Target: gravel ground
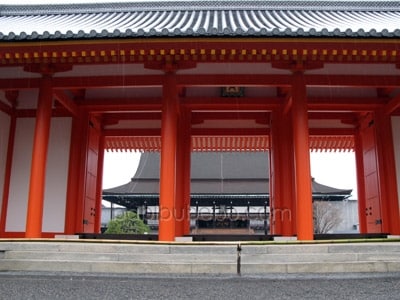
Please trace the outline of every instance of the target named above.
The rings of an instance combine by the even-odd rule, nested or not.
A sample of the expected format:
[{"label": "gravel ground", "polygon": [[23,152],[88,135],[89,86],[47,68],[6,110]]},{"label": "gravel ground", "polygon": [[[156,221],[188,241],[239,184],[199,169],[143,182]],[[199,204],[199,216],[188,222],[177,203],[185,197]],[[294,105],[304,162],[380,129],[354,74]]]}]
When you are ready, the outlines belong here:
[{"label": "gravel ground", "polygon": [[0,299],[142,299],[255,299],[395,299],[400,299],[400,273],[358,274],[310,275],[311,274],[295,275],[223,276],[189,276],[131,275],[52,273],[0,272]]}]

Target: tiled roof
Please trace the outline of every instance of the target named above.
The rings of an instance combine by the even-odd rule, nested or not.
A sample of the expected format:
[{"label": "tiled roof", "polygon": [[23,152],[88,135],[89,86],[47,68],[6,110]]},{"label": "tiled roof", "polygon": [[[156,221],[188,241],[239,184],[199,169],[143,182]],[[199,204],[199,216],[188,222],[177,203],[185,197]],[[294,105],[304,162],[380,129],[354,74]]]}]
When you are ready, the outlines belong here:
[{"label": "tiled roof", "polygon": [[[245,152],[241,153],[229,152],[193,152],[191,158],[191,194],[227,194],[231,195],[246,194],[269,194],[269,165],[268,154],[261,152]],[[135,174],[131,181],[123,185],[104,190],[102,195],[131,194],[159,194],[159,177],[160,155],[158,152],[146,152],[141,154],[139,165]],[[312,179],[312,192],[314,196],[329,195],[341,195],[342,198],[351,194],[352,190],[339,189],[321,184]]]},{"label": "tiled roof", "polygon": [[137,1],[130,3],[82,4],[16,6],[0,5],[0,40],[40,40],[118,38],[135,37],[161,37],[165,36],[186,37],[216,37],[220,36],[233,37],[239,36],[272,37],[400,37],[400,1],[372,1],[367,1]]}]

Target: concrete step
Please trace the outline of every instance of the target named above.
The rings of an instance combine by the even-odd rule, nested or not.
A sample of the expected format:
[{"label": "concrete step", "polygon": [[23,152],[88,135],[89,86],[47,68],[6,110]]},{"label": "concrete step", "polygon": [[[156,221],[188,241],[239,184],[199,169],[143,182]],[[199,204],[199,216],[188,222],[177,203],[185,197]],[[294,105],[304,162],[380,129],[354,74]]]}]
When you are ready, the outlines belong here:
[{"label": "concrete step", "polygon": [[233,242],[208,244],[204,243],[144,243],[120,241],[94,242],[79,240],[75,241],[0,241],[0,271],[40,271],[136,273],[228,274],[303,273],[357,272],[400,272],[400,242],[368,243],[345,243],[341,244],[329,243],[302,244],[298,243],[291,244],[273,243],[258,244]]},{"label": "concrete step", "polygon": [[195,254],[185,253],[156,254],[138,253],[103,253],[97,252],[93,253],[85,252],[71,252],[39,251],[7,251],[4,256],[4,259],[12,259],[16,260],[20,259],[43,260],[54,260],[77,261],[107,261],[134,262],[138,263],[143,262],[150,262],[161,263],[169,261],[177,262],[214,263],[222,262],[223,263],[236,263],[237,254],[199,253]]},{"label": "concrete step", "polygon": [[[211,244],[202,244],[188,243],[187,245],[183,244],[174,244],[152,243],[148,244],[142,243],[128,242],[124,243],[120,242],[114,242],[114,243],[107,241],[103,243],[97,241],[95,242],[80,241],[50,242],[0,242],[0,251],[25,251],[27,252],[42,251],[65,253],[88,253],[92,254],[99,253],[103,253],[138,254],[178,254],[206,254],[208,253],[226,255],[231,254],[235,254],[237,246],[235,243],[221,244],[209,245]],[[200,245],[203,247],[198,247]]]},{"label": "concrete step", "polygon": [[127,261],[123,262],[119,261],[74,261],[52,260],[35,260],[9,259],[0,261],[0,271],[35,271],[58,272],[107,273],[127,273],[150,274],[236,274],[236,263],[210,263],[206,264],[202,263],[183,262],[179,263],[175,262],[165,262],[161,263],[155,262],[131,262]]},{"label": "concrete step", "polygon": [[281,273],[355,273],[378,272],[400,272],[400,261],[393,262],[391,261],[383,261],[375,262],[377,261],[367,262],[360,261],[358,262],[307,262],[299,263],[301,262],[291,263],[241,263],[241,274],[258,274]]}]

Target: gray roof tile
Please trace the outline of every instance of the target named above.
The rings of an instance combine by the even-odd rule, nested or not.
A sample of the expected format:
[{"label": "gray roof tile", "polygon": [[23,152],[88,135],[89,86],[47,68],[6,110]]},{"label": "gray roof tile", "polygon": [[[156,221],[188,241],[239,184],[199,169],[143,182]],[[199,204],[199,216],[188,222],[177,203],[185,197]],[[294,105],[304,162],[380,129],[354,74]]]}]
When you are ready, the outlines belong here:
[{"label": "gray roof tile", "polygon": [[[191,158],[191,194],[230,194],[235,195],[242,194],[269,194],[269,165],[268,154],[264,152],[193,152]],[[140,161],[136,173],[130,182],[113,188],[107,189],[103,191],[103,195],[128,194],[158,194],[159,190],[159,177],[160,155],[158,152],[145,152],[141,154]],[[312,179],[312,191],[313,195],[342,195],[342,198],[351,194],[351,190],[339,189],[321,184]]]},{"label": "gray roof tile", "polygon": [[152,1],[148,2],[138,1],[131,3],[76,4],[64,5],[0,6],[0,39],[5,40],[85,39],[98,38],[148,37],[167,36],[188,37],[197,36],[262,36],[293,37],[298,36],[311,37],[315,36],[328,37],[400,37],[400,1]]}]

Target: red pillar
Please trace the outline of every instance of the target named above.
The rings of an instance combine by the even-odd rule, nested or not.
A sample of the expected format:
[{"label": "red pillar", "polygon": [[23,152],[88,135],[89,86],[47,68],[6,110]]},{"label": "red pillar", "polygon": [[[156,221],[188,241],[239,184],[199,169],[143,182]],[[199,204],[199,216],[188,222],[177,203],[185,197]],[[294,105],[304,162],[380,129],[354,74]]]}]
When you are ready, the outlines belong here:
[{"label": "red pillar", "polygon": [[10,183],[12,164],[14,148],[15,135],[16,125],[16,117],[14,113],[10,117],[10,124],[8,142],[7,155],[7,159],[5,169],[5,180],[3,190],[3,194],[1,210],[0,221],[0,236],[2,236],[5,232],[8,204],[10,187]]},{"label": "red pillar", "polygon": [[299,240],[313,240],[313,214],[312,199],[311,176],[310,165],[309,142],[308,117],[306,87],[304,82],[303,73],[295,71],[293,76],[292,93],[292,108],[293,130],[294,152],[295,177],[296,199],[296,204],[297,236]]},{"label": "red pillar", "polygon": [[167,73],[165,77],[165,82],[163,88],[162,113],[161,132],[161,152],[160,173],[160,177],[159,228],[159,241],[173,241],[175,238],[175,211],[176,179],[176,155],[177,133],[177,92],[175,75],[172,73]]},{"label": "red pillar", "polygon": [[103,177],[104,155],[104,151],[105,139],[104,135],[100,135],[100,142],[98,158],[97,178],[96,187],[96,196],[95,213],[94,232],[96,233],[100,233],[101,231],[101,224],[102,202],[102,185]]},{"label": "red pillar", "polygon": [[281,169],[282,170],[281,175],[283,180],[281,180],[282,185],[281,186],[283,193],[283,204],[284,210],[282,211],[283,225],[283,235],[287,236],[291,236],[296,235],[296,203],[295,194],[294,171],[293,143],[293,139],[292,120],[288,112],[282,115],[281,123],[282,131],[282,140],[281,157],[284,158],[280,161],[282,162]]},{"label": "red pillar", "polygon": [[280,213],[282,209],[283,205],[283,198],[281,186],[282,186],[281,180],[283,180],[281,172],[281,162],[282,158],[280,154],[281,153],[282,143],[281,139],[282,135],[280,129],[280,122],[281,114],[280,110],[276,110],[271,113],[271,118],[270,145],[270,212],[270,233],[274,235],[283,235],[283,220]]},{"label": "red pillar", "polygon": [[366,210],[366,202],[365,187],[363,155],[363,148],[361,134],[359,129],[355,136],[355,149],[356,167],[357,179],[358,203],[359,225],[359,231],[363,234],[367,233]]},{"label": "red pillar", "polygon": [[39,238],[42,234],[42,225],[44,198],[45,182],[46,164],[50,130],[52,107],[52,78],[46,75],[42,78],[40,86],[35,128],[33,145],[31,169],[29,192],[26,227],[26,238]]},{"label": "red pillar", "polygon": [[191,217],[190,219],[191,199],[191,139],[189,134],[189,138],[186,140],[185,145],[186,150],[184,154],[185,167],[183,177],[183,200],[184,198],[183,205],[184,212],[183,229],[183,234],[186,235],[190,234],[190,225]]},{"label": "red pillar", "polygon": [[400,222],[397,183],[396,176],[394,147],[393,142],[391,119],[390,115],[386,115],[381,109],[376,114],[377,143],[378,159],[380,167],[379,178],[380,184],[382,188],[381,200],[383,223],[382,231],[397,235],[400,234]]},{"label": "red pillar", "polygon": [[190,113],[182,109],[179,116],[178,125],[177,149],[176,174],[177,174],[176,181],[176,194],[177,192],[176,201],[176,236],[182,236],[190,233],[190,188],[191,176],[190,178],[191,148],[190,123]]},{"label": "red pillar", "polygon": [[76,168],[73,173],[76,175],[77,184],[76,187],[76,197],[74,207],[75,210],[73,211],[74,215],[75,226],[74,227],[75,233],[84,233],[84,224],[83,224],[85,208],[85,195],[86,191],[85,188],[87,173],[86,167],[87,163],[88,147],[89,131],[89,113],[86,111],[82,111],[78,124],[79,128],[78,127],[79,132],[77,137],[78,147],[76,150],[78,155]]},{"label": "red pillar", "polygon": [[72,120],[71,136],[70,145],[69,167],[68,174],[66,209],[65,226],[65,234],[74,234],[77,232],[75,224],[76,224],[77,210],[77,204],[79,188],[81,164],[81,154],[82,144],[84,140],[82,128],[83,124],[82,119],[82,113],[79,113],[77,117],[73,117]]},{"label": "red pillar", "polygon": [[[184,229],[183,231],[184,223],[184,201],[183,197],[184,173],[185,164],[184,159],[184,142],[182,134],[182,130],[178,131],[177,142],[176,165],[176,190],[175,215],[176,219],[175,220],[175,236],[179,237],[184,235]],[[182,123],[180,119],[178,122],[179,126],[177,126],[181,129]]]},{"label": "red pillar", "polygon": [[271,129],[271,186],[270,198],[271,202],[271,233],[275,235],[291,236],[295,235],[295,223],[296,207],[294,199],[293,168],[293,148],[290,118],[280,109],[272,112]]}]

